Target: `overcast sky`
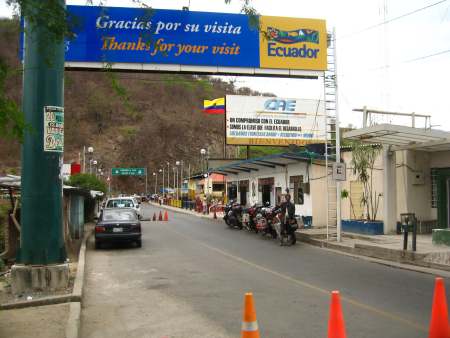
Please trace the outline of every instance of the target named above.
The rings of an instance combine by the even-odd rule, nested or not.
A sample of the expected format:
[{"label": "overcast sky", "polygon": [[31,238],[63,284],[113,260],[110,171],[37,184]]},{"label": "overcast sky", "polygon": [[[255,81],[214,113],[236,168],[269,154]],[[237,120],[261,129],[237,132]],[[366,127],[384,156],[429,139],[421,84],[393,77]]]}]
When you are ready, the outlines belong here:
[{"label": "overcast sky", "polygon": [[[366,28],[439,2],[439,0],[316,0],[312,1],[292,0],[254,0],[253,5],[261,15],[284,16],[326,19],[329,31],[335,26],[338,38],[337,43],[339,94],[339,103],[341,118],[341,125],[361,125],[362,117],[360,113],[351,112],[353,108],[360,108],[365,105],[370,108],[407,113],[430,114],[432,124],[450,132],[450,110],[447,99],[450,94],[450,0],[445,1],[415,13],[371,29]],[[274,93],[279,96],[301,98],[323,98],[323,88],[321,80],[275,79],[242,77],[234,78],[238,86],[248,86],[256,90]],[[235,0],[228,6],[222,0],[190,0],[190,10],[220,12],[239,13],[241,1]],[[144,2],[154,8],[179,9],[189,4],[189,0],[149,0]],[[131,0],[103,0],[107,6],[138,6]],[[0,16],[11,16],[11,10],[6,4],[4,0],[0,0]],[[378,119],[378,122],[406,123],[406,120],[390,119]],[[67,4],[86,4],[86,0],[67,0]]]}]

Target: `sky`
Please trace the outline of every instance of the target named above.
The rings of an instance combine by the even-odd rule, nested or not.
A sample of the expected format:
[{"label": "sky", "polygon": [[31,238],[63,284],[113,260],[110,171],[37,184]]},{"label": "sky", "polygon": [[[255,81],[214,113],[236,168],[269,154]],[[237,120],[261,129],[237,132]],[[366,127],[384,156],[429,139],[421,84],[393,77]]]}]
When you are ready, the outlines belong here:
[{"label": "sky", "polygon": [[[450,93],[448,82],[450,78],[450,0],[316,0],[312,1],[294,0],[253,0],[252,5],[262,15],[326,19],[328,30],[335,29],[337,38],[337,68],[339,91],[339,110],[341,126],[353,125],[359,127],[362,123],[362,114],[351,110],[365,106],[371,109],[407,113],[425,114],[430,115],[433,128],[450,131],[450,110],[447,97]],[[246,86],[262,92],[270,92],[282,97],[323,99],[323,85],[322,80],[260,78],[250,77],[225,77],[240,87]],[[154,8],[169,9],[179,9],[188,5],[191,11],[239,13],[241,5],[241,0],[233,0],[227,5],[224,0],[150,0],[142,2]],[[102,0],[108,6],[134,7],[138,5],[133,0]],[[381,123],[408,124],[408,120],[404,118],[384,117],[377,117],[374,122]],[[4,0],[0,0],[0,17],[8,17],[12,15],[11,9]],[[67,4],[85,5],[87,0],[66,0]],[[416,127],[424,126],[423,121],[417,120]],[[399,17],[417,10],[414,14]],[[428,6],[426,10],[418,10]]]}]

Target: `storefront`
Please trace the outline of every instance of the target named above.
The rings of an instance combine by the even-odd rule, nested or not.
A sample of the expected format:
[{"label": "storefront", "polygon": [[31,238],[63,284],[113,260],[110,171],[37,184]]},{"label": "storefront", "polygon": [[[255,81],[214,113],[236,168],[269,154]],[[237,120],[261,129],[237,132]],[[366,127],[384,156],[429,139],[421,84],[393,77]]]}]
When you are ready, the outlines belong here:
[{"label": "storefront", "polygon": [[249,206],[258,203],[268,203],[272,205],[278,205],[282,202],[288,188],[298,216],[305,216],[313,220],[313,225],[322,226],[326,225],[327,182],[326,177],[325,158],[318,154],[307,152],[289,152],[281,154],[271,155],[257,158],[232,162],[210,170],[214,172],[228,176],[227,193],[229,199],[234,199],[243,205]]}]

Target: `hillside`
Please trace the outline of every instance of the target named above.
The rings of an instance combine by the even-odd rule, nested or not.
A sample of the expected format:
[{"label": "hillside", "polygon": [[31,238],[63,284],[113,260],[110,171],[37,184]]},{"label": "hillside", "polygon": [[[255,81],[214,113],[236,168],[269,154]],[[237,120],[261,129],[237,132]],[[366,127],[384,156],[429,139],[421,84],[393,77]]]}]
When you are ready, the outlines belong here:
[{"label": "hillside", "polygon": [[[224,124],[224,115],[206,115],[201,112],[203,100],[234,93],[247,95],[256,93],[247,88],[236,89],[233,84],[214,78],[203,76],[167,74],[124,73],[67,71],[65,75],[65,146],[64,163],[78,160],[84,146],[93,146],[95,150],[94,156],[105,170],[117,166],[125,167],[132,166],[148,167],[150,173],[168,161],[173,163],[177,160],[182,160],[193,168],[199,168],[199,150],[208,146],[212,157],[219,157],[223,156]],[[18,58],[19,27],[17,21],[3,20],[0,23],[0,59],[5,60],[10,68],[6,94],[20,104],[22,80]],[[18,172],[20,165],[20,146],[17,142],[0,139],[0,172]],[[120,185],[120,189],[133,189],[137,179],[123,179]],[[228,147],[227,152],[236,154],[234,147]]]}]

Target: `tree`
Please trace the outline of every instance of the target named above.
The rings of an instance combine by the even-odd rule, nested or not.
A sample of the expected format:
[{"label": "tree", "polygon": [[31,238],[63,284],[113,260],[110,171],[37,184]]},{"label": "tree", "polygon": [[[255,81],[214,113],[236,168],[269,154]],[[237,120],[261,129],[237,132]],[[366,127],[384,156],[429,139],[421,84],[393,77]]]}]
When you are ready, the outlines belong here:
[{"label": "tree", "polygon": [[77,187],[84,189],[89,190],[102,191],[105,195],[107,191],[107,186],[105,182],[99,179],[94,175],[90,174],[77,174],[72,176],[71,176],[68,182],[68,186],[69,185]]},{"label": "tree", "polygon": [[380,154],[380,147],[371,145],[364,145],[360,142],[352,142],[352,157],[351,164],[353,168],[353,173],[357,176],[359,181],[363,184],[363,195],[360,202],[365,209],[367,220],[371,221],[376,220],[381,194],[377,193],[373,185],[373,175],[374,165],[378,155]]}]

